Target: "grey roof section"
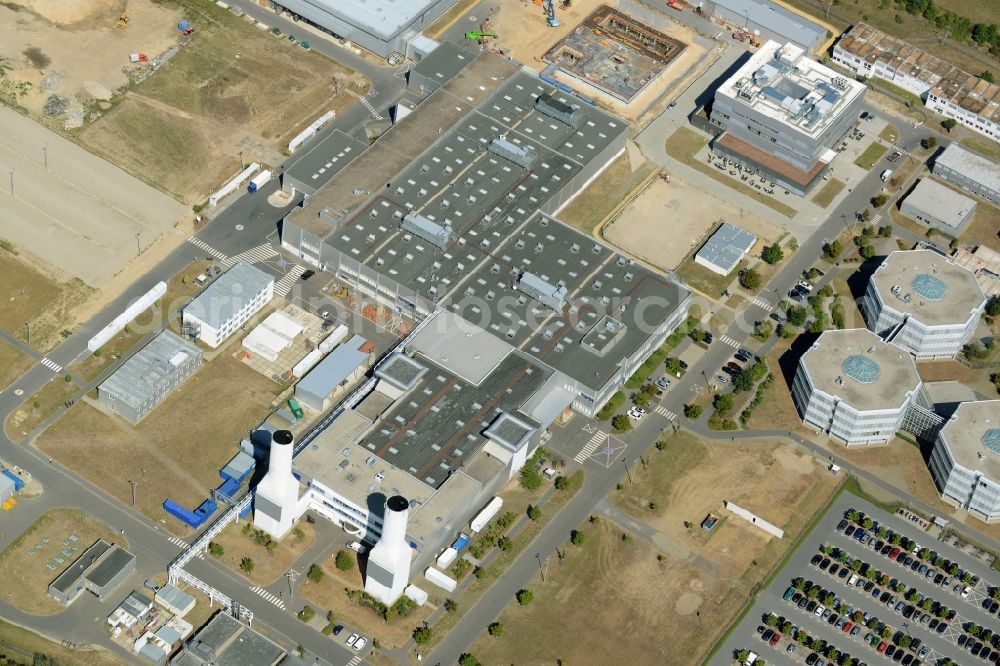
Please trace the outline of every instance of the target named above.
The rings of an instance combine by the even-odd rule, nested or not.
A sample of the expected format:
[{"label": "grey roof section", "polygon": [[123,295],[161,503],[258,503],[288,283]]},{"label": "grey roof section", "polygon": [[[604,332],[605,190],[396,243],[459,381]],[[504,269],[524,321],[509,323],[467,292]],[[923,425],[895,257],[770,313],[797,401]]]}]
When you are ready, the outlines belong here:
[{"label": "grey roof section", "polygon": [[531,436],[538,429],[538,424],[532,422],[525,417],[519,417],[504,411],[498,415],[484,432],[486,437],[512,452],[517,452],[526,445]]},{"label": "grey roof section", "polygon": [[788,39],[810,47],[818,41],[822,41],[826,34],[826,29],[775,3],[764,0],[712,0],[716,6],[724,8],[741,17],[748,17],[749,21]]},{"label": "grey roof section", "polygon": [[184,666],[203,666],[209,664],[216,666],[272,666],[285,654],[284,650],[268,639],[223,612],[218,612],[211,619],[169,663]]},{"label": "grey roof section", "polygon": [[[906,398],[921,382],[911,356],[898,347],[885,342],[877,335],[866,329],[846,329],[825,331],[801,357],[800,364],[804,365],[816,389],[832,396],[838,397],[851,407],[859,411],[900,408]],[[844,369],[844,364],[850,357],[860,357],[877,365],[879,372],[877,378],[868,384],[848,377]]]},{"label": "grey roof section", "polygon": [[422,364],[418,361],[395,350],[374,369],[375,376],[388,382],[400,390],[410,390],[416,383],[428,370],[427,366]]},{"label": "grey roof section", "polygon": [[168,604],[174,608],[184,608],[191,603],[194,597],[175,586],[167,584],[158,589],[156,593],[157,599]]},{"label": "grey roof section", "polygon": [[16,487],[13,481],[8,477],[6,475],[0,474],[0,498],[4,498],[14,493]]},{"label": "grey roof section", "polygon": [[733,270],[741,259],[753,246],[757,240],[756,236],[728,222],[724,222],[719,228],[699,250],[696,256],[718,267],[727,274]]},{"label": "grey roof section", "polygon": [[[156,644],[151,641],[145,644],[139,652],[139,655],[156,664],[162,663],[168,655],[167,651],[161,648]],[[157,632],[157,637],[161,632]]]},{"label": "grey roof section", "polygon": [[[397,35],[417,17],[430,9],[436,4],[435,0],[295,0],[284,0],[281,4],[314,21],[322,20],[318,17],[335,17],[352,25],[357,26],[387,41]],[[348,29],[341,31],[341,35],[350,35],[351,31]]]},{"label": "grey roof section", "polygon": [[237,479],[250,470],[256,464],[253,456],[241,450],[231,459],[223,469],[222,473],[227,474],[231,477]]},{"label": "grey roof section", "polygon": [[969,470],[977,470],[987,477],[994,483],[1000,483],[1000,454],[988,448],[984,442],[984,438],[989,431],[1000,428],[1000,399],[962,403],[940,433],[938,438],[946,443],[957,464]]},{"label": "grey roof section", "polygon": [[135,556],[129,552],[116,545],[102,560],[98,565],[91,570],[86,572],[85,578],[94,585],[101,588],[109,584],[113,579],[130,566],[134,566]]},{"label": "grey roof section", "polygon": [[309,145],[307,150],[298,154],[293,163],[284,173],[284,177],[292,177],[311,187],[315,191],[327,183],[352,161],[367,149],[367,145],[338,129],[334,129],[319,141]]},{"label": "grey roof section", "polygon": [[1000,164],[993,161],[960,145],[957,141],[953,141],[934,161],[934,167],[942,166],[952,170],[996,192],[1000,192]]},{"label": "grey roof section", "polygon": [[[945,325],[964,325],[985,301],[985,296],[973,273],[950,259],[930,250],[892,251],[871,276],[871,280],[880,297],[887,307],[912,317],[926,326]],[[914,280],[921,276],[930,276],[940,281],[946,288],[945,296],[937,300],[925,299],[913,289]]]},{"label": "grey roof section", "polygon": [[476,387],[428,360],[417,357],[429,365],[429,370],[411,391],[397,400],[360,442],[360,446],[431,487],[437,488],[454,472],[462,468],[486,443],[483,433],[500,413],[516,413],[547,380],[551,372],[518,353],[511,353]]},{"label": "grey roof section", "polygon": [[296,391],[303,391],[314,395],[325,396],[329,394],[342,382],[367,361],[368,355],[359,349],[366,341],[362,336],[354,335],[351,339],[335,348],[302,379],[296,385]]},{"label": "grey roof section", "polygon": [[408,349],[415,351],[472,384],[479,385],[514,350],[512,346],[473,323],[451,312],[443,311],[433,314],[433,319],[426,324],[408,344]]},{"label": "grey roof section", "polygon": [[206,324],[214,328],[219,328],[237,312],[252,301],[253,297],[270,283],[274,282],[274,277],[246,262],[240,261],[213,282],[184,308],[184,312],[193,314]]},{"label": "grey roof section", "polygon": [[905,198],[903,204],[910,206],[935,218],[953,229],[959,229],[966,220],[969,213],[977,204],[975,200],[929,178],[922,178]]},{"label": "grey roof section", "polygon": [[111,544],[102,539],[100,539],[82,553],[78,559],[52,582],[50,586],[59,592],[64,593],[71,589],[83,576],[87,569],[100,559],[102,555],[112,548]]},{"label": "grey roof section", "polygon": [[415,72],[424,77],[442,85],[452,78],[476,57],[476,53],[470,51],[451,41],[447,41],[442,43],[413,67],[411,71]]},{"label": "grey roof section", "polygon": [[99,390],[109,393],[117,400],[137,410],[146,401],[161,396],[171,383],[173,373],[182,372],[189,359],[202,357],[202,352],[196,345],[165,329],[144,347],[130,358],[99,386]]}]

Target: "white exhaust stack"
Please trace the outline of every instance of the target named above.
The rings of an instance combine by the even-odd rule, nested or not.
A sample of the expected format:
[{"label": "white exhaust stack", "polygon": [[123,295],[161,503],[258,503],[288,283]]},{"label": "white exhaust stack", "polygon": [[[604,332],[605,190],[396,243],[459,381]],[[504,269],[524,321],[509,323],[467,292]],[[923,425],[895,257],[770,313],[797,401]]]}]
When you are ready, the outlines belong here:
[{"label": "white exhaust stack", "polygon": [[294,437],[289,430],[279,430],[272,433],[269,457],[268,472],[255,488],[254,509],[254,524],[278,540],[285,535],[298,517],[297,510],[299,495],[299,483],[292,473],[292,461],[294,446]]},{"label": "white exhaust stack", "polygon": [[403,496],[395,495],[386,500],[383,521],[383,528],[381,537],[370,553],[368,558],[365,583],[365,591],[387,604],[391,604],[401,595],[409,582],[412,549],[406,539],[409,503]]}]

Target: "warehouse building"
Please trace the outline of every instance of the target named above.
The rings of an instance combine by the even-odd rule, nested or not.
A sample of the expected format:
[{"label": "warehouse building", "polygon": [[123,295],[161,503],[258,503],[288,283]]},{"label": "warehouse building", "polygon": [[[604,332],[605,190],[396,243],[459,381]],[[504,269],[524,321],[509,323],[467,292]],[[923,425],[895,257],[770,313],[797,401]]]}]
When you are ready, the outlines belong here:
[{"label": "warehouse building", "polygon": [[855,25],[843,35],[834,47],[832,57],[833,61],[865,77],[876,77],[890,82],[920,97],[928,108],[994,140],[1000,140],[1000,87],[965,71],[899,39],[862,22]]},{"label": "warehouse building", "polygon": [[428,52],[427,39],[420,36],[422,30],[455,4],[455,0],[270,0],[270,4],[285,9],[321,29],[339,38],[348,40],[382,58],[387,58],[395,52],[417,60]]},{"label": "warehouse building", "polygon": [[117,545],[112,545],[101,538],[79,556],[66,570],[50,583],[48,590],[49,596],[64,605],[70,605],[86,589],[103,601],[136,569],[135,555]]},{"label": "warehouse building", "polygon": [[299,663],[282,648],[269,639],[225,613],[220,611],[213,616],[181,649],[170,661],[171,666],[272,666]]},{"label": "warehouse building", "polygon": [[988,523],[1000,522],[1000,400],[966,402],[960,404],[952,417],[939,433],[932,450],[929,462],[930,471],[943,500],[954,506],[967,510],[970,514]]},{"label": "warehouse building", "polygon": [[967,269],[931,250],[913,250],[891,252],[870,278],[861,309],[869,328],[885,340],[907,351],[919,360],[949,358],[959,353],[978,325],[986,299],[974,275]]},{"label": "warehouse building", "polygon": [[199,369],[203,361],[203,353],[197,346],[168,330],[164,330],[117,369],[114,373],[98,386],[98,399],[104,406],[134,424],[142,420],[171,393]]},{"label": "warehouse building", "polygon": [[827,39],[827,29],[784,7],[768,0],[705,0],[697,2],[707,14],[720,19],[732,26],[751,32],[765,40],[771,40],[783,43],[792,43],[808,52],[817,49]]},{"label": "warehouse building", "polygon": [[976,208],[976,201],[929,178],[922,178],[901,202],[899,208],[901,213],[925,225],[954,237],[959,235],[972,218]]},{"label": "warehouse building", "polygon": [[[592,416],[685,318],[692,294],[676,282],[649,270],[551,217],[624,150],[628,124],[592,106],[575,104],[572,98],[486,51],[473,58],[419,106],[283,222],[282,245],[305,262],[332,273],[358,293],[377,299],[392,312],[419,320],[441,309],[451,310],[559,372],[567,389],[575,394],[574,409]],[[576,110],[560,119],[549,99]]]},{"label": "warehouse building", "polygon": [[933,161],[932,170],[934,175],[958,187],[995,205],[1000,206],[1000,164],[965,148],[957,142],[953,142]]},{"label": "warehouse building", "polygon": [[709,121],[722,132],[713,141],[713,149],[764,175],[786,189],[804,196],[816,182],[820,180],[837,154],[834,148],[854,125],[860,112],[866,87],[807,57],[801,47],[768,40],[716,91]]},{"label": "warehouse building", "polygon": [[901,427],[910,403],[921,387],[921,381],[911,356],[865,329],[825,331],[801,358],[793,380],[792,397],[801,417],[805,423],[850,446],[859,446],[888,442]]},{"label": "warehouse building", "polygon": [[727,275],[734,270],[742,259],[750,252],[757,240],[756,236],[728,222],[724,222],[695,255],[695,262],[720,275]]},{"label": "warehouse building", "polygon": [[418,91],[422,94],[428,95],[438,89],[456,75],[476,57],[476,53],[450,41],[443,43],[411,68],[407,75],[407,88]]},{"label": "warehouse building", "polygon": [[308,197],[324,185],[366,149],[367,145],[338,129],[334,129],[319,141],[310,145],[307,151],[297,157],[292,165],[285,169],[281,174],[282,189],[290,194],[301,193]]},{"label": "warehouse building", "polygon": [[335,348],[304,377],[294,387],[295,396],[302,406],[317,412],[323,412],[331,406],[333,400],[344,387],[363,375],[368,359],[368,354],[362,350],[367,341],[359,335],[355,335],[351,339]]},{"label": "warehouse building", "polygon": [[274,277],[246,262],[239,262],[213,282],[183,309],[182,320],[184,330],[214,349],[235,332],[255,314],[272,300],[274,292]]}]

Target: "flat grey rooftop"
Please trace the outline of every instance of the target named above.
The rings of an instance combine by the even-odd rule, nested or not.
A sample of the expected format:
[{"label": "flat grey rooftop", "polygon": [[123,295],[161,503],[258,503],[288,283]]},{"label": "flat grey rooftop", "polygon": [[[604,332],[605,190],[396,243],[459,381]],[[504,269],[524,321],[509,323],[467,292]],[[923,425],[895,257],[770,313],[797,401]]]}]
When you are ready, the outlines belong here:
[{"label": "flat grey rooftop", "polygon": [[85,573],[85,578],[100,589],[108,584],[125,569],[134,563],[135,555],[116,545],[103,558],[98,565]]},{"label": "flat grey rooftop", "polygon": [[442,85],[448,81],[476,57],[476,52],[468,50],[453,42],[447,41],[442,43],[413,67],[411,71],[433,81],[438,85]]},{"label": "flat grey rooftop", "polygon": [[871,278],[883,301],[892,309],[911,316],[926,325],[956,325],[965,324],[973,313],[983,304],[985,297],[973,273],[930,249],[891,252],[874,273]]},{"label": "flat grey rooftop", "polygon": [[789,39],[794,38],[798,43],[811,46],[825,37],[826,31],[823,27],[806,19],[784,7],[765,0],[711,0],[714,4],[727,10],[741,17],[747,16],[749,21],[761,26],[766,29]]},{"label": "flat grey rooftop", "polygon": [[[851,407],[860,411],[900,408],[907,395],[919,385],[920,379],[911,356],[899,348],[883,341],[874,333],[866,329],[826,330],[803,355],[800,361],[806,368],[816,389],[829,395],[838,397]],[[863,366],[868,366],[878,374],[874,381],[864,382],[852,377],[845,365],[849,368],[859,362]]]},{"label": "flat grey rooftop", "polygon": [[741,228],[724,221],[717,231],[711,236],[697,253],[697,257],[720,268],[727,274],[733,270],[741,259],[753,246],[757,242],[757,237]]},{"label": "flat grey rooftop", "polygon": [[[362,29],[387,41],[396,36],[417,17],[430,9],[436,4],[435,0],[295,0],[291,4],[287,1],[280,3],[315,21],[316,12],[323,12]],[[312,10],[303,10],[303,6]]]},{"label": "flat grey rooftop", "polygon": [[1000,399],[986,401],[967,402],[960,404],[951,419],[941,430],[939,437],[946,442],[957,464],[969,470],[978,470],[995,483],[1000,483]]},{"label": "flat grey rooftop", "polygon": [[201,358],[202,352],[196,345],[165,329],[140,350],[131,357],[99,386],[99,390],[107,392],[118,401],[136,409],[149,400],[160,397],[171,383],[174,374],[185,371],[185,367],[191,359]]},{"label": "flat grey rooftop", "polygon": [[432,315],[432,319],[407,343],[407,348],[415,351],[472,384],[478,385],[514,350],[512,346],[469,321],[449,312],[443,311]]},{"label": "flat grey rooftop", "polygon": [[367,145],[345,133],[339,129],[335,129],[317,142],[308,144],[307,149],[296,156],[293,164],[286,170],[284,175],[298,180],[310,187],[315,191],[327,183],[353,160],[367,149]]},{"label": "flat grey rooftop", "polygon": [[218,329],[237,312],[250,302],[257,293],[274,281],[274,277],[248,263],[240,261],[214,281],[184,308],[184,312],[192,314],[209,326]]},{"label": "flat grey rooftop", "polygon": [[184,666],[210,664],[214,666],[272,666],[285,654],[284,650],[270,640],[242,624],[224,612],[219,611],[209,621],[169,663]]},{"label": "flat grey rooftop", "polygon": [[86,550],[62,573],[49,585],[60,593],[65,593],[81,579],[88,568],[98,561],[102,555],[112,548],[111,544],[100,538]]},{"label": "flat grey rooftop", "polygon": [[996,192],[1000,192],[1000,164],[965,148],[954,140],[934,161],[935,172],[938,166],[946,167]]},{"label": "flat grey rooftop", "polygon": [[922,178],[903,200],[901,204],[910,206],[939,220],[953,230],[959,230],[966,221],[970,211],[978,204],[975,200],[929,178]]}]

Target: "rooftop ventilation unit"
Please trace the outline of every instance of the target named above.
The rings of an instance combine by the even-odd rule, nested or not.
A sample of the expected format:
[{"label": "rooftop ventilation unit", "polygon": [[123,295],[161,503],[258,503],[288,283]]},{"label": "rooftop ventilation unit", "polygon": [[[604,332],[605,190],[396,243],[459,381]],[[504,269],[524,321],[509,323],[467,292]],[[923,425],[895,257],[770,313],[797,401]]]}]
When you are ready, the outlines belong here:
[{"label": "rooftop ventilation unit", "polygon": [[528,272],[524,272],[519,277],[515,288],[533,298],[544,305],[556,311],[562,311],[568,291],[565,285],[553,285],[540,277]]},{"label": "rooftop ventilation unit", "polygon": [[530,169],[537,157],[533,150],[515,143],[503,137],[499,137],[492,140],[489,147],[490,152],[510,161],[525,169]]},{"label": "rooftop ventilation unit", "polygon": [[454,229],[449,225],[441,225],[420,214],[410,212],[404,217],[401,228],[431,243],[441,249],[445,249],[455,238]]},{"label": "rooftop ventilation unit", "polygon": [[539,96],[536,100],[535,105],[535,109],[541,113],[576,128],[582,119],[583,115],[580,108],[563,103],[551,95],[546,93]]}]

